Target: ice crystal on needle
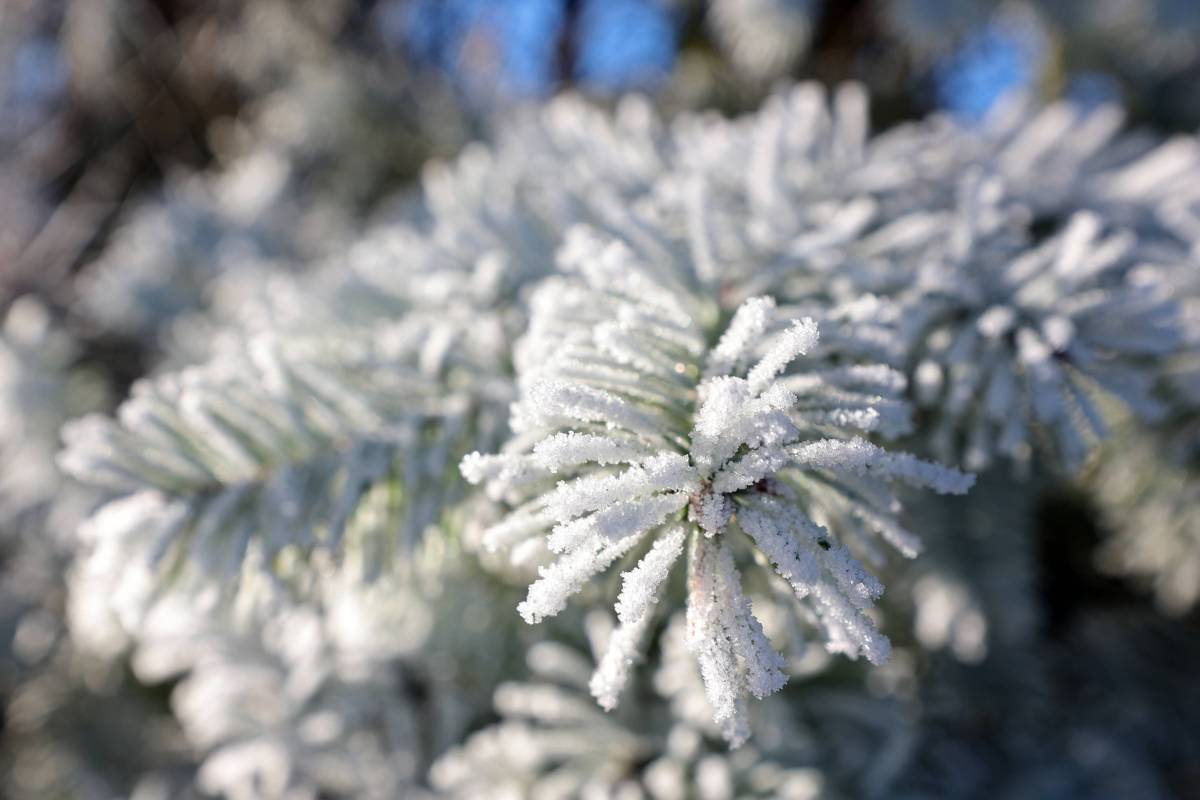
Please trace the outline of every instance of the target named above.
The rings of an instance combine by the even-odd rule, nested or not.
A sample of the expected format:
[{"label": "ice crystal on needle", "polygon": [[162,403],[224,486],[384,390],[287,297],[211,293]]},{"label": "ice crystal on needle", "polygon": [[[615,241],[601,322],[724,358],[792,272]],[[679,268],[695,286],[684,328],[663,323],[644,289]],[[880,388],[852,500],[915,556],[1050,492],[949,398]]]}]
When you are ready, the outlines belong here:
[{"label": "ice crystal on needle", "polygon": [[[969,475],[884,450],[848,432],[875,425],[874,404],[884,404],[899,382],[887,367],[831,362],[831,356],[818,357],[819,329],[812,319],[782,320],[769,297],[752,298],[741,304],[717,339],[719,311],[675,276],[637,255],[629,246],[577,229],[568,237],[561,261],[569,276],[543,284],[532,304],[530,331],[517,359],[522,396],[513,409],[514,442],[501,455],[470,454],[461,464],[465,477],[516,508],[488,533],[491,545],[524,548],[542,539],[558,559],[543,568],[518,611],[531,624],[560,612],[591,578],[627,556],[642,554],[636,566],[624,572],[617,604],[619,623],[592,679],[591,691],[607,709],[615,706],[674,564],[687,547],[688,644],[698,661],[717,722],[733,723],[744,693],[764,698],[785,684],[784,660],[771,645],[743,590],[735,549],[748,541],[756,559],[771,562],[822,631],[830,650],[881,663],[890,647],[868,614],[883,588],[858,558],[873,531],[906,555],[914,555],[919,545],[894,519],[898,503],[885,484],[894,480],[942,492],[964,493],[973,480]],[[807,370],[784,374],[796,362]]]}]

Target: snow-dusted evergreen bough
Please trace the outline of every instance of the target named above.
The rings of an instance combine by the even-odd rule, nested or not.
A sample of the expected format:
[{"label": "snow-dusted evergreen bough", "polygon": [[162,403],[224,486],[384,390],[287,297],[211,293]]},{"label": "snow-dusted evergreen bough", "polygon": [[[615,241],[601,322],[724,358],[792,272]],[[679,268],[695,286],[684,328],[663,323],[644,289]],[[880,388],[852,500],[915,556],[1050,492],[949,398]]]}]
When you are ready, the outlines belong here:
[{"label": "snow-dusted evergreen bough", "polygon": [[648,540],[653,543],[634,568],[624,573],[616,610],[621,622],[592,680],[592,692],[605,708],[615,706],[672,566],[686,547],[689,642],[700,664],[715,715],[736,743],[746,737],[740,709],[745,692],[763,698],[783,686],[785,663],[767,639],[742,590],[734,549],[746,541],[789,584],[834,651],[882,663],[891,649],[867,613],[883,588],[852,552],[871,549],[870,535],[879,535],[906,556],[914,556],[920,544],[894,517],[899,503],[886,484],[896,480],[945,492],[964,493],[973,480],[960,472],[880,448],[858,435],[898,412],[892,397],[904,377],[883,365],[840,363],[837,352],[818,352],[819,329],[811,317],[788,322],[767,296],[742,302],[722,330],[723,308],[705,297],[692,276],[663,274],[622,244],[576,229],[563,247],[564,277],[540,288],[520,357],[521,399],[513,410],[514,445],[499,455],[470,454],[462,470],[472,483],[487,481],[489,493],[518,507],[486,534],[489,545],[523,548],[541,540],[559,559],[542,570],[519,611],[530,624],[558,613],[587,580]]},{"label": "snow-dusted evergreen bough", "polygon": [[[816,86],[799,86],[740,120],[687,114],[667,125],[644,102],[626,102],[611,116],[566,98],[502,131],[494,147],[472,146],[453,164],[428,170],[418,220],[372,232],[347,254],[223,312],[206,362],[146,379],[114,418],[93,417],[69,430],[63,468],[114,498],[87,521],[72,608],[117,610],[132,647],[149,641],[155,605],[182,594],[219,630],[239,630],[229,619],[274,591],[324,616],[330,587],[421,572],[423,546],[459,560],[477,528],[509,559],[478,553],[488,571],[541,570],[519,611],[529,621],[570,614],[569,596],[616,608],[618,621],[589,686],[605,708],[615,705],[658,624],[686,597],[687,640],[725,735],[745,738],[744,697],[778,691],[789,668],[776,650],[775,609],[786,609],[788,633],[813,629],[831,650],[880,662],[903,631],[872,606],[888,583],[888,549],[912,556],[921,546],[900,515],[894,483],[961,492],[970,478],[916,456],[970,469],[1007,460],[1068,469],[1086,456],[1111,400],[1149,418],[1162,411],[1156,388],[1162,365],[1188,346],[1174,300],[1194,283],[1200,230],[1200,146],[1189,136],[1166,142],[1122,133],[1119,111],[1008,106],[977,130],[938,116],[870,137],[863,90],[850,86],[829,100]],[[191,671],[186,708],[203,708],[216,686],[200,673],[256,661],[254,636],[233,636]],[[451,669],[479,654],[466,628],[452,648],[411,654],[413,674],[445,675],[450,688],[428,700],[436,706],[456,692]],[[190,729],[194,745],[212,755],[277,723],[270,717],[212,733]],[[304,764],[314,744],[279,735],[280,764]],[[350,742],[317,737],[340,771],[370,768],[341,754]],[[486,492],[465,487],[453,467],[471,450],[493,453],[461,466]],[[516,643],[526,634],[498,614],[488,632]],[[493,575],[463,570],[484,594],[503,595]],[[304,671],[283,659],[281,685],[304,684]],[[616,564],[623,577],[610,593],[594,576]],[[348,673],[333,670],[322,687],[337,698]],[[900,434],[915,456],[884,448],[883,440]],[[387,677],[396,657],[381,655],[369,672]],[[568,768],[586,773],[590,751],[580,748]],[[533,773],[559,762],[530,756]],[[305,715],[304,698],[280,718]]]}]

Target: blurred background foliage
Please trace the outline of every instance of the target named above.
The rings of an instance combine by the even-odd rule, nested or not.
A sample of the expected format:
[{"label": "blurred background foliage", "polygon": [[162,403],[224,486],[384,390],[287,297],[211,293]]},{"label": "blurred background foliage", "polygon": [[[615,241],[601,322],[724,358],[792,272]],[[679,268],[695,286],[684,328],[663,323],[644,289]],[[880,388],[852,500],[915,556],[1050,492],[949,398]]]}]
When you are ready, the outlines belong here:
[{"label": "blurred background foliage", "polygon": [[6,0],[0,33],[4,209],[0,251],[9,290],[57,291],[103,249],[123,210],[158,191],[173,175],[224,165],[251,148],[265,147],[287,156],[305,193],[329,192],[360,214],[410,180],[428,157],[452,153],[508,108],[575,87],[598,99],[645,90],[666,108],[713,108],[729,113],[754,108],[777,81],[812,77],[827,84],[859,80],[871,90],[875,123],[882,126],[940,109],[977,119],[1004,93],[1019,89],[1046,98],[1065,96],[1087,103],[1118,99],[1136,122],[1164,130],[1194,130],[1200,123],[1200,14],[1189,0],[1016,0],[845,0],[287,0]]}]

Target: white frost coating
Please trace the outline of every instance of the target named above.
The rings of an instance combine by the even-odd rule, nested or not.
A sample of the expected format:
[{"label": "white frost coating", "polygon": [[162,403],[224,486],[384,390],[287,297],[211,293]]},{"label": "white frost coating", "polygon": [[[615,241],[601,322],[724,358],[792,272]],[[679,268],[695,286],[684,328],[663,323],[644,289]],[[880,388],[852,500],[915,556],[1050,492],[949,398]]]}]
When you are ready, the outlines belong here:
[{"label": "white frost coating", "polygon": [[619,703],[619,697],[627,684],[635,663],[641,659],[640,645],[651,618],[651,614],[645,614],[635,621],[621,624],[611,635],[604,653],[589,682],[589,690],[600,706],[607,711],[615,709]]},{"label": "white frost coating", "polygon": [[735,452],[740,443],[752,433],[754,423],[745,416],[749,399],[749,392],[745,381],[736,377],[723,376],[708,381],[702,386],[703,400],[696,411],[691,446],[693,460],[703,475],[707,477]]},{"label": "white frost coating", "polygon": [[767,329],[775,309],[775,301],[769,297],[755,297],[747,300],[740,306],[716,346],[709,355],[705,375],[709,377],[720,375],[727,375],[744,366],[750,355],[750,347],[760,341]]},{"label": "white frost coating", "polygon": [[615,608],[621,623],[610,637],[605,652],[588,685],[592,694],[603,708],[610,711],[617,706],[620,693],[627,683],[633,666],[640,657],[639,645],[652,617],[651,609],[658,601],[658,594],[672,567],[682,553],[687,530],[684,525],[675,525],[668,529],[634,569],[622,574],[622,589]]},{"label": "white frost coating", "polygon": [[[710,570],[695,568],[695,576],[689,580],[690,590],[688,596],[687,621],[687,647],[697,659],[709,703],[713,711],[714,719],[718,724],[735,719],[740,713],[742,688],[737,654],[730,639],[725,635],[719,616],[720,603],[726,602],[726,598],[716,596],[723,588],[715,585],[715,577]],[[697,555],[693,552],[691,560],[694,564]]]},{"label": "white frost coating", "polygon": [[818,584],[814,587],[812,597],[818,615],[828,638],[827,650],[855,658],[861,653],[873,664],[880,664],[886,661],[891,651],[891,644],[887,637],[880,633],[863,611],[827,585]]},{"label": "white frost coating", "polygon": [[855,658],[861,655],[878,664],[890,646],[865,613],[870,601],[882,592],[882,587],[844,547],[832,542],[828,531],[810,520],[799,509],[771,498],[762,498],[752,507],[739,512],[739,524],[756,543],[799,598],[811,599],[831,650]]},{"label": "white frost coating", "polygon": [[688,518],[697,524],[707,537],[711,537],[723,532],[733,513],[732,502],[728,497],[710,490],[700,493],[693,499],[689,508]]},{"label": "white frost coating", "polygon": [[484,545],[490,550],[499,550],[511,547],[535,534],[543,533],[555,522],[548,514],[541,512],[515,511],[500,522],[487,528],[484,533]]},{"label": "white frost coating", "polygon": [[662,491],[691,491],[694,480],[694,472],[686,457],[676,454],[664,453],[647,459],[639,465],[633,465],[619,475],[586,475],[569,482],[559,482],[557,488],[546,497],[547,511],[557,519],[564,520],[604,508],[616,503]]},{"label": "white frost coating", "polygon": [[529,405],[536,419],[543,420],[565,417],[583,422],[601,422],[645,434],[652,434],[658,429],[652,419],[631,406],[627,401],[609,392],[599,389],[556,381],[536,382],[528,391]]},{"label": "white frost coating", "polygon": [[[649,619],[686,538],[691,536],[687,588],[688,645],[696,658],[715,719],[734,743],[745,737],[744,707],[747,696],[764,697],[783,686],[785,659],[773,648],[741,587],[732,547],[750,544],[775,567],[797,597],[792,630],[817,624],[831,651],[879,661],[889,648],[867,613],[884,588],[848,547],[878,536],[909,556],[918,545],[893,519],[899,507],[881,481],[900,480],[941,491],[965,491],[969,476],[839,435],[867,425],[898,431],[907,420],[907,409],[898,396],[907,383],[896,369],[839,355],[833,364],[817,353],[818,323],[808,316],[773,336],[781,321],[772,299],[757,297],[743,302],[710,352],[692,345],[713,339],[698,321],[720,315],[683,292],[672,309],[652,287],[658,276],[627,249],[591,238],[571,244],[573,281],[561,280],[555,293],[571,302],[539,302],[529,326],[534,358],[520,361],[522,396],[513,407],[513,427],[522,431],[500,458],[470,456],[462,465],[469,478],[485,482],[489,495],[520,504],[511,521],[490,529],[487,541],[505,540],[516,557],[544,547],[559,556],[531,586],[518,611],[531,624],[558,613],[588,580],[647,538],[653,542],[637,565],[624,573],[615,609],[620,622],[590,682],[592,693],[605,709],[614,707],[636,661]],[[825,348],[849,342],[850,323],[840,320]],[[802,355],[811,369],[780,378],[785,368]],[[567,473],[553,488],[529,477]],[[696,319],[675,316],[687,307],[702,315]]]},{"label": "white frost coating", "polygon": [[793,393],[806,393],[826,387],[836,387],[866,389],[881,393],[893,393],[905,391],[907,384],[907,379],[904,373],[886,365],[872,364],[870,365],[849,365],[830,369],[785,376],[778,381]]},{"label": "white frost coating", "polygon": [[682,306],[680,296],[660,281],[661,275],[654,275],[649,265],[638,258],[624,242],[603,236],[599,231],[580,225],[568,230],[559,257],[560,264],[568,271],[578,271],[591,288],[601,288],[606,292],[618,294],[633,307],[656,315],[665,321],[686,325],[691,319]]},{"label": "white frost coating", "polygon": [[741,577],[734,563],[731,550],[725,542],[719,540],[716,544],[718,550],[716,567],[719,572],[719,579],[725,606],[722,618],[728,636],[734,641],[745,670],[745,683],[750,694],[760,699],[774,693],[783,687],[787,679],[782,670],[786,667],[786,660],[776,651],[767,638],[759,620],[754,616],[750,602],[741,590]]},{"label": "white frost coating", "polygon": [[525,475],[529,467],[527,461],[521,457],[503,453],[491,455],[473,452],[464,456],[460,464],[460,472],[469,483],[477,485],[486,481],[498,480],[506,482],[518,480]]},{"label": "white frost coating", "polygon": [[598,435],[572,432],[554,434],[534,445],[533,454],[543,468],[552,473],[590,463],[609,465],[624,463],[632,464],[652,455],[653,451],[643,445]]},{"label": "white frost coating", "polygon": [[698,537],[693,540],[689,599],[687,613],[687,645],[699,662],[708,697],[718,724],[737,717],[743,691],[761,698],[781,689],[787,679],[781,669],[787,664],[768,642],[740,587],[740,578],[727,545],[721,540]]},{"label": "white frost coating", "polygon": [[839,428],[873,432],[880,429],[883,417],[876,408],[858,409],[843,409],[839,408],[813,411],[797,412],[802,421],[812,426],[831,426]]},{"label": "white frost coating", "polygon": [[790,454],[797,465],[903,481],[917,488],[929,488],[944,494],[965,494],[974,483],[974,476],[954,469],[919,459],[907,453],[891,453],[862,439],[842,440],[827,439],[796,445],[790,448]]},{"label": "white frost coating", "polygon": [[596,326],[593,335],[594,342],[599,353],[609,357],[618,364],[630,367],[643,372],[654,372],[670,368],[674,361],[647,339],[638,337],[632,330],[632,325],[615,322],[606,322]]},{"label": "white frost coating", "polygon": [[786,465],[791,460],[788,452],[785,448],[777,446],[768,446],[752,450],[741,458],[728,463],[714,476],[711,486],[713,492],[720,495],[729,494],[744,489],[773,474]]},{"label": "white frost coating", "polygon": [[810,317],[796,322],[771,345],[767,352],[751,371],[747,377],[752,395],[758,395],[796,358],[809,352],[817,343],[819,336],[817,325]]},{"label": "white frost coating", "polygon": [[556,526],[547,539],[547,545],[552,552],[565,552],[572,549],[581,542],[596,540],[613,540],[627,534],[644,532],[663,522],[668,515],[681,509],[688,503],[688,495],[681,493],[667,493],[636,501],[622,502],[600,510],[588,516],[569,520]]},{"label": "white frost coating", "polygon": [[811,547],[805,547],[800,543],[806,539],[810,545],[828,535],[825,530],[798,514],[785,521],[763,510],[749,508],[739,511],[739,524],[774,565],[777,571],[789,584],[800,598],[806,596],[819,579],[821,571]]},{"label": "white frost coating", "polygon": [[799,432],[785,410],[796,402],[795,397],[776,382],[759,397],[752,397],[745,379],[727,376],[713,379],[701,385],[703,400],[695,415],[695,425],[692,435],[692,457],[702,476],[708,476],[727,462],[744,446],[752,448],[773,446],[796,438]]},{"label": "white frost coating", "polygon": [[856,516],[862,519],[889,544],[906,558],[914,558],[923,550],[923,544],[918,536],[905,528],[892,516],[881,514],[866,508],[859,508],[854,511]]},{"label": "white frost coating", "polygon": [[675,525],[670,528],[656,541],[651,549],[642,559],[635,568],[622,574],[622,588],[615,606],[618,618],[624,625],[640,621],[658,599],[657,592],[667,577],[671,568],[682,552],[687,530],[684,525]]},{"label": "white frost coating", "polygon": [[[271,566],[271,548],[288,546],[287,569],[306,558],[308,543],[353,515],[388,538],[364,542],[363,553],[382,552],[450,507],[437,490],[456,455],[493,443],[512,390],[509,331],[521,330],[531,281],[555,270],[550,251],[573,220],[589,219],[630,243],[595,234],[564,278],[572,295],[556,298],[573,315],[541,330],[546,342],[518,370],[527,385],[543,365],[548,375],[618,396],[649,424],[627,429],[605,416],[533,417],[532,439],[549,435],[612,437],[611,445],[551,459],[563,479],[667,452],[689,456],[703,390],[694,379],[719,359],[702,357],[738,298],[767,291],[782,302],[856,299],[866,290],[898,304],[895,342],[872,326],[873,357],[928,366],[922,386],[936,436],[921,435],[955,463],[982,464],[997,454],[1026,454],[1047,440],[1075,461],[1103,426],[1089,398],[1096,386],[1149,417],[1156,371],[1176,345],[1166,280],[1134,276],[1178,248],[1193,267],[1199,241],[1195,136],[1158,147],[1132,139],[1107,144],[1115,125],[1060,110],[1022,132],[1016,120],[983,133],[960,132],[949,119],[867,141],[862,102],[842,102],[832,117],[810,87],[736,123],[687,116],[665,136],[639,127],[569,124],[555,135],[524,137],[536,159],[476,150],[462,159],[463,181],[431,180],[428,198],[435,235],[415,234],[404,262],[438,264],[396,275],[390,252],[376,255],[392,272],[368,273],[374,284],[313,294],[321,316],[303,320],[319,346],[296,351],[286,329],[249,347],[254,366],[227,383],[221,363],[135,396],[103,434],[72,442],[62,462],[119,491],[162,491],[174,509],[212,496],[221,502],[196,511],[205,540],[185,568],[209,561],[227,574],[238,569],[238,547]],[[677,521],[635,522],[627,515],[652,503],[687,505],[715,544],[768,550],[739,536],[738,519],[761,498],[804,509],[824,526],[830,572],[802,606],[821,615],[834,650],[886,652],[857,600],[876,591],[845,550],[882,538],[909,555],[915,550],[885,503],[867,495],[894,466],[781,464],[779,448],[844,435],[850,426],[889,431],[887,401],[904,388],[894,381],[875,386],[842,381],[830,373],[855,357],[836,354],[839,319],[804,307],[819,323],[823,339],[781,384],[797,396],[791,431],[771,414],[733,403],[745,425],[724,438],[737,449],[706,464],[707,488],[599,510],[577,543],[644,528],[652,541]],[[543,510],[538,461],[517,444],[511,457],[463,465],[474,481],[505,485],[494,496],[519,508],[489,540],[544,558],[546,535],[565,523]],[[360,443],[384,435],[401,443],[402,475],[371,467],[389,455],[358,454]],[[962,193],[961,209],[945,208],[964,164],[982,164],[989,179]],[[1028,221],[1066,219],[1079,204],[1095,209],[1040,243]],[[691,179],[705,190],[681,201],[670,197],[672,184]],[[702,264],[704,286],[720,289],[690,298],[685,287],[697,285],[690,261]],[[331,459],[341,465],[325,489],[312,489]],[[331,350],[325,333],[348,330],[354,341]],[[266,488],[239,495],[228,486],[249,479]],[[574,348],[552,365],[534,355],[561,353],[559,340]],[[554,298],[548,295],[534,317],[554,317]],[[418,437],[395,434],[400,420],[411,420]],[[350,319],[364,311],[387,319],[382,325]],[[762,354],[758,334],[736,352]],[[857,388],[877,397],[837,395],[833,388]],[[745,376],[738,359],[721,374]],[[752,152],[749,169],[729,154]],[[737,560],[763,572],[743,550]],[[373,302],[355,302],[372,288]]]},{"label": "white frost coating", "polygon": [[526,600],[518,605],[518,611],[527,623],[536,624],[546,617],[553,616],[564,610],[569,597],[580,591],[588,578],[605,569],[616,559],[630,550],[640,538],[641,533],[635,533],[608,544],[596,542],[567,554],[550,566],[539,568],[539,579],[530,586]]},{"label": "white frost coating", "polygon": [[[1017,170],[1023,178],[1013,183],[971,169],[958,180],[956,203],[940,213],[944,227],[918,249],[892,242],[873,252],[895,269],[886,297],[896,321],[897,363],[913,364],[913,397],[927,409],[927,434],[939,459],[972,467],[985,467],[999,455],[1027,462],[1037,446],[1068,471],[1079,467],[1092,444],[1107,434],[1104,424],[1085,407],[1097,387],[1123,401],[1138,416],[1153,421],[1158,408],[1152,388],[1162,357],[1186,347],[1180,303],[1168,276],[1187,270],[1196,244],[1173,241],[1177,232],[1160,229],[1146,237],[1119,224],[1154,230],[1164,218],[1158,199],[1137,211],[1104,180],[1077,188],[1092,212],[1058,208],[1049,215],[1067,220],[1045,240],[1036,243],[1026,215],[1047,200],[1028,188],[1041,180],[1040,169],[1055,175],[1063,166],[1043,162],[1039,155]],[[1106,202],[1125,208],[1111,218],[1102,212]],[[1143,193],[1171,192],[1169,180],[1160,188],[1141,187]],[[1012,169],[1029,156],[1028,152],[1005,168]],[[1061,187],[1049,195],[1061,197]]]}]

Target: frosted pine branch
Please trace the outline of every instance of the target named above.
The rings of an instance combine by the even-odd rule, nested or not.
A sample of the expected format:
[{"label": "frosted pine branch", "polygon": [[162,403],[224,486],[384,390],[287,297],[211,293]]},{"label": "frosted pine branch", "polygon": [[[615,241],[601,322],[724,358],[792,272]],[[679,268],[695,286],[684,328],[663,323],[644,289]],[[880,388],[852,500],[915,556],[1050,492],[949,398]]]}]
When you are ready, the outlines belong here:
[{"label": "frosted pine branch", "polygon": [[365,574],[390,570],[461,495],[461,486],[445,474],[465,451],[492,443],[514,391],[508,366],[513,336],[524,327],[524,310],[516,298],[522,285],[552,272],[559,235],[575,220],[609,217],[625,197],[641,195],[664,169],[665,133],[644,101],[625,100],[613,116],[568,98],[506,127],[495,147],[471,146],[455,162],[427,167],[419,203],[426,213],[417,221],[381,226],[295,278],[272,274],[269,287],[203,323],[216,328],[204,363],[142,381],[115,419],[93,416],[70,427],[61,464],[74,478],[118,496],[155,492],[162,503],[186,510],[186,522],[175,529],[147,530],[139,543],[114,530],[117,549],[133,548],[132,562],[152,565],[153,582],[209,586],[232,598],[248,575],[290,579],[306,573],[323,552]]},{"label": "frosted pine branch", "polygon": [[912,273],[913,285],[896,293],[898,323],[916,399],[934,414],[933,450],[950,459],[959,447],[968,466],[983,467],[999,454],[1027,462],[1039,435],[1047,435],[1060,462],[1070,469],[1080,463],[1094,441],[1107,432],[1094,396],[1097,389],[1116,396],[1143,419],[1154,419],[1164,410],[1154,391],[1158,360],[1176,353],[1183,344],[1181,320],[1170,286],[1152,266],[1161,258],[1182,258],[1167,251],[1142,248],[1131,232],[1107,228],[1096,214],[1076,213],[1060,232],[1038,245],[1030,244],[1014,221],[1014,208],[1005,204],[1001,185],[974,175],[964,180],[955,227],[920,270]]},{"label": "frosted pine branch", "polygon": [[[832,650],[880,663],[889,647],[866,612],[883,589],[851,552],[876,531],[911,555],[917,547],[892,521],[896,504],[885,483],[896,480],[943,492],[965,492],[973,480],[962,473],[877,447],[849,434],[835,423],[839,413],[866,410],[888,401],[905,383],[887,367],[844,364],[833,367],[812,354],[821,334],[815,320],[781,320],[770,298],[752,298],[741,305],[720,337],[681,310],[704,307],[700,294],[665,304],[653,287],[653,272],[625,243],[576,235],[567,256],[577,265],[578,280],[555,280],[542,288],[523,349],[538,356],[524,361],[519,379],[524,391],[513,412],[522,432],[517,446],[498,456],[467,455],[462,464],[464,477],[521,506],[488,537],[512,546],[519,537],[539,537],[558,560],[542,568],[519,612],[531,623],[556,614],[596,575],[627,555],[641,560],[623,575],[617,610],[620,624],[591,684],[606,709],[615,705],[670,572],[689,538],[688,640],[700,664],[716,718],[735,742],[741,740],[743,696],[765,697],[783,686],[785,662],[769,643],[743,591],[734,553],[747,547],[758,548],[818,619]],[[615,284],[605,278],[618,265],[626,278]],[[609,266],[593,269],[591,258]],[[703,342],[718,340],[710,352]]]},{"label": "frosted pine branch", "polygon": [[[1180,351],[1182,327],[1170,296],[1195,266],[1200,148],[1192,137],[1164,142],[1120,131],[1124,115],[1112,105],[1084,111],[1062,103],[1039,110],[1019,101],[1005,104],[978,130],[937,117],[868,137],[861,91],[846,86],[828,102],[822,90],[804,84],[772,98],[751,118],[681,141],[690,167],[704,172],[712,255],[724,266],[725,292],[738,299],[764,292],[814,318],[831,342],[839,335],[822,303],[877,306],[872,322],[867,352],[908,373],[913,399],[926,407],[922,437],[936,457],[976,469],[1001,458],[1027,464],[1037,446],[1069,469],[1078,465],[1104,430],[1093,395],[1113,393],[1144,418],[1162,411],[1153,391],[1160,358]],[[898,429],[879,409],[845,408],[832,422],[886,431]],[[748,152],[749,169],[724,169],[721,164],[739,164]],[[1051,230],[1044,242],[1033,223]]]}]

